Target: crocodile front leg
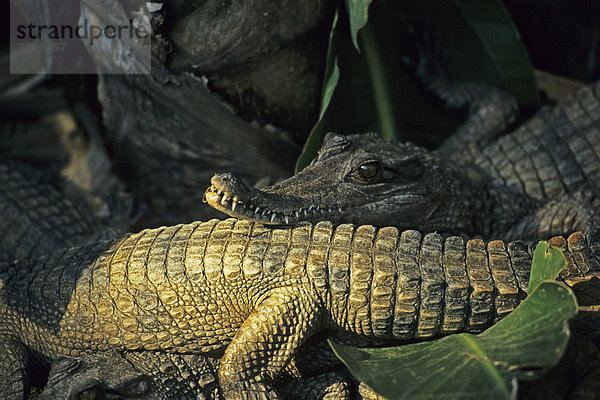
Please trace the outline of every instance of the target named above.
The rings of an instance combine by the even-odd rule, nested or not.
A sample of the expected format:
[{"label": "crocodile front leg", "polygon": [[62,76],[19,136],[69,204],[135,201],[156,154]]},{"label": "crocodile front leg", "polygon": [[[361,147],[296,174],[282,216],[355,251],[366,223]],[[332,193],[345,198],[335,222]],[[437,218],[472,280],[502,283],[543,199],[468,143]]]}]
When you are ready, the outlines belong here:
[{"label": "crocodile front leg", "polygon": [[512,94],[481,83],[453,81],[449,79],[445,70],[447,54],[442,42],[439,32],[424,32],[420,34],[413,32],[415,49],[417,53],[416,62],[408,61],[409,68],[413,69],[428,91],[444,103],[448,108],[457,109],[468,108],[467,118],[459,126],[453,135],[447,138],[438,149],[441,153],[460,157],[465,147],[474,144],[478,148],[482,147],[503,131],[515,120],[518,113],[518,105],[517,100]]},{"label": "crocodile front leg", "polygon": [[532,240],[536,238],[547,238],[564,235],[579,231],[587,234],[592,231],[595,227],[599,226],[600,217],[597,210],[600,210],[600,197],[588,192],[580,192],[573,195],[565,196],[558,200],[549,201],[533,212],[523,217],[515,224],[509,227],[493,227],[493,232],[504,232],[502,236],[503,240]]},{"label": "crocodile front leg", "polygon": [[278,399],[279,397],[272,386],[274,379],[282,372],[304,340],[318,327],[323,315],[322,308],[315,298],[296,288],[284,287],[272,290],[269,295],[244,322],[227,348],[220,364],[219,373],[221,388],[226,399]]},{"label": "crocodile front leg", "polygon": [[507,128],[515,119],[518,107],[516,100],[512,95],[492,87],[482,84],[467,82],[451,82],[445,78],[435,77],[426,82],[428,89],[445,102],[447,107],[458,109],[465,106],[469,107],[469,113],[467,118],[456,130],[454,134],[446,139],[439,148],[439,152],[449,155],[463,154],[462,149],[474,143],[480,148],[484,146]]},{"label": "crocodile front leg", "polygon": [[29,356],[26,347],[21,343],[11,338],[4,337],[0,336],[0,399],[5,400],[21,400],[26,399],[29,389],[28,371],[29,367]]}]

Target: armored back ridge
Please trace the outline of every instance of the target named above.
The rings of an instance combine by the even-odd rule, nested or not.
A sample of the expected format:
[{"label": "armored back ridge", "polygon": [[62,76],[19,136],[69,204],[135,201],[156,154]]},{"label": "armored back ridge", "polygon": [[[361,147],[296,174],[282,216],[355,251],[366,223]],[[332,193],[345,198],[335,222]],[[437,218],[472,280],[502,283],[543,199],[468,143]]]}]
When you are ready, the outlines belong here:
[{"label": "armored back ridge", "polygon": [[[308,275],[328,307],[335,325],[343,330],[370,337],[393,339],[425,338],[459,332],[479,332],[510,313],[526,297],[533,247],[522,242],[491,241],[487,245],[480,239],[467,240],[454,236],[444,238],[438,234],[421,235],[418,231],[399,231],[394,227],[378,228],[371,226],[340,225],[334,231],[329,222],[314,225],[307,263]],[[585,247],[585,239],[578,233],[569,238],[569,248],[573,251]],[[554,243],[566,249],[568,243],[558,237]],[[588,253],[582,266],[584,271],[587,262],[592,262]],[[575,267],[571,271],[572,277],[579,275]]]},{"label": "armored back ridge", "polygon": [[[289,243],[277,243],[277,233],[250,222],[214,221],[159,228],[130,235],[119,241],[101,243],[63,251],[49,258],[35,261],[28,272],[17,262],[11,270],[25,275],[5,283],[2,298],[8,308],[7,315],[19,313],[14,311],[30,305],[33,314],[21,329],[35,335],[40,326],[46,326],[53,347],[39,348],[42,353],[64,354],[68,345],[70,355],[84,355],[94,351],[116,348],[123,350],[155,350],[159,347],[164,350],[182,353],[193,351],[209,352],[226,344],[267,289],[282,279],[283,271],[279,268],[281,255],[287,253]],[[234,308],[233,318],[215,324],[211,315],[224,307]],[[229,295],[235,296],[234,303],[225,302]],[[26,289],[19,285],[29,281]],[[62,331],[68,326],[71,333]],[[285,283],[293,281],[289,275]]]}]

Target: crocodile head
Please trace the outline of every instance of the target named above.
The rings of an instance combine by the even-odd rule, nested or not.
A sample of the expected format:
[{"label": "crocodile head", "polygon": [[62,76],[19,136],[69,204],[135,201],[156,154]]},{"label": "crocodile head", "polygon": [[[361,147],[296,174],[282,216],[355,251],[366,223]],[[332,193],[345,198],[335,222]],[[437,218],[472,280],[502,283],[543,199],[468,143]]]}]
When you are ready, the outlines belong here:
[{"label": "crocodile head", "polygon": [[[393,225],[402,228],[426,228],[443,229],[445,224],[456,228],[455,217],[462,213],[451,204],[465,190],[467,185],[450,166],[426,150],[411,144],[399,144],[381,138],[374,134],[344,136],[329,132],[326,136],[316,159],[300,173],[281,182],[261,190],[248,185],[232,174],[218,174],[211,179],[212,186],[206,191],[204,199],[211,206],[234,217],[248,219],[266,224],[293,224],[299,221],[315,222],[321,220],[328,220],[334,223],[351,222],[356,224]],[[464,204],[467,200],[457,199]]]}]

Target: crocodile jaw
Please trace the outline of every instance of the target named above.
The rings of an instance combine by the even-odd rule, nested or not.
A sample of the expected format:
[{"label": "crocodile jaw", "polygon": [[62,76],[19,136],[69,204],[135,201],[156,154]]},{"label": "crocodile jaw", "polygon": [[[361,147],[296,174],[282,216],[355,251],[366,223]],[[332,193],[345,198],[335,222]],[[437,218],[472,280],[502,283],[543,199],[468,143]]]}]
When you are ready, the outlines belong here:
[{"label": "crocodile jaw", "polygon": [[[211,186],[206,190],[203,200],[212,207],[235,218],[244,219],[269,225],[292,225],[302,221],[313,223],[326,220],[335,224],[342,223],[354,223],[359,224],[368,223],[378,226],[394,224],[401,226],[405,225],[410,227],[419,226],[420,221],[415,220],[415,216],[426,220],[435,209],[426,200],[428,194],[415,191],[408,193],[395,193],[393,197],[395,201],[394,205],[389,204],[390,197],[378,198],[373,198],[367,203],[356,202],[351,204],[345,203],[330,205],[316,199],[257,189],[247,184],[233,174],[226,173],[214,175],[211,181]],[[381,208],[393,207],[397,217],[404,217],[392,220],[387,213],[382,213]]]},{"label": "crocodile jaw", "polygon": [[[337,220],[343,215],[344,209],[338,206],[332,207],[315,206],[305,199],[293,196],[265,192],[250,186],[232,174],[216,174],[211,180],[211,185],[204,194],[203,201],[212,207],[233,217],[262,223],[268,225],[290,225],[302,221],[316,222],[322,220]],[[271,204],[286,204],[285,208],[280,206],[274,208],[270,207]]]}]

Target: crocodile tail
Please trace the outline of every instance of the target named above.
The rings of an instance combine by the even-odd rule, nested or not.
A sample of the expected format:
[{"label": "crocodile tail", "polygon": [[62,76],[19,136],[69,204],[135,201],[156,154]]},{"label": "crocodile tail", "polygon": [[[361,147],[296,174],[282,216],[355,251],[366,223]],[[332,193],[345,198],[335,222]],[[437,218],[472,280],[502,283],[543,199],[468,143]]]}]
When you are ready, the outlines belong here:
[{"label": "crocodile tail", "polygon": [[[378,229],[371,226],[360,226],[355,229],[350,225],[341,225],[333,234],[328,258],[329,302],[335,324],[345,329],[364,336],[401,339],[426,338],[459,332],[479,332],[490,326],[513,311],[526,296],[535,243],[493,241],[485,242],[479,239],[466,240],[456,236],[444,237],[436,233],[424,234],[411,230],[401,232],[391,227]],[[568,264],[559,277],[568,284],[574,285],[593,276],[600,276],[600,241],[597,233],[585,236],[578,232],[567,238],[557,237],[551,239],[550,243],[559,247],[565,252]],[[346,241],[347,247],[335,245]]]}]

